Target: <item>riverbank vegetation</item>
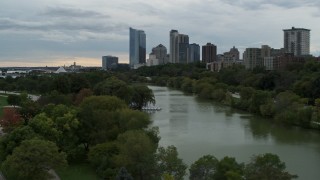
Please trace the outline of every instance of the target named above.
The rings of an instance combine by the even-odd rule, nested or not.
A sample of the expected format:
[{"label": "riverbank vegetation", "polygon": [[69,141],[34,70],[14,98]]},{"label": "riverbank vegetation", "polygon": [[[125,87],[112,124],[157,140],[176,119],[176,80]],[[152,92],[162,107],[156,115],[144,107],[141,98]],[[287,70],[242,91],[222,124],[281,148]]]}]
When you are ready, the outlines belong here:
[{"label": "riverbank vegetation", "polygon": [[[274,93],[268,91],[258,90],[252,87],[232,86],[222,82],[216,74],[204,70],[202,65],[173,65],[159,66],[157,70],[147,68],[125,73],[95,72],[79,74],[46,75],[42,76],[33,75],[16,79],[0,79],[0,83],[5,85],[3,90],[10,91],[17,90],[41,94],[40,100],[34,101],[30,100],[25,93],[18,95],[11,95],[9,104],[13,105],[20,118],[13,124],[7,123],[4,127],[5,134],[0,139],[0,159],[2,172],[9,179],[47,179],[50,175],[49,171],[56,170],[63,178],[64,169],[70,164],[74,166],[84,164],[92,167],[99,178],[109,179],[183,179],[188,168],[186,164],[179,158],[177,149],[173,146],[159,147],[159,131],[157,127],[152,127],[149,115],[141,111],[142,107],[155,102],[152,91],[144,85],[135,82],[148,82],[144,75],[153,75],[152,82],[177,88],[189,93],[197,93],[200,97],[216,100],[230,105],[249,108],[253,113],[261,110],[257,106],[265,105],[266,113],[268,108],[272,109]],[[238,163],[234,158],[226,157],[220,160],[208,154],[209,158],[199,159],[189,170],[193,177],[206,178],[200,175],[204,165],[208,167],[206,172],[212,172],[207,176],[216,179],[233,179],[257,177],[269,177],[268,173],[272,170],[283,179],[289,179],[297,177],[286,172],[284,165],[275,154],[267,157],[259,170],[253,169],[260,158],[267,155],[256,155],[249,164]],[[289,104],[299,108],[301,98],[285,94],[280,96],[277,100],[284,109]],[[232,97],[232,92],[240,91],[241,97],[238,101]],[[270,107],[265,103],[270,101]],[[257,105],[252,105],[253,101]]]},{"label": "riverbank vegetation", "polygon": [[235,108],[243,110],[265,117],[272,119],[276,122],[280,123],[308,128],[320,129],[320,63],[311,61],[306,63],[303,67],[291,65],[284,71],[267,71],[262,68],[256,68],[252,71],[246,70],[242,65],[235,65],[232,67],[222,69],[218,72],[205,71],[202,64],[188,65],[182,65],[170,64],[161,66],[147,67],[139,68],[136,72],[137,74],[151,77],[153,83],[157,85],[170,87],[181,90],[187,93],[193,93],[204,99],[209,99],[220,102]]}]

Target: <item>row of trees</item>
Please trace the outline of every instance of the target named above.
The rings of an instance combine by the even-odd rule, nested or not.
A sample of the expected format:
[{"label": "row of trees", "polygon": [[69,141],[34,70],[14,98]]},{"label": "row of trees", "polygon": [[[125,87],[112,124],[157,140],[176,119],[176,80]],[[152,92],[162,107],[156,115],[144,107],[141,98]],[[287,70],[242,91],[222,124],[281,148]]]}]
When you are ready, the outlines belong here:
[{"label": "row of trees", "polygon": [[[206,71],[199,72],[196,70],[191,70],[182,66],[165,66],[147,70],[145,69],[137,70],[137,74],[146,74],[151,71],[150,75],[157,74],[156,70],[164,75],[152,77],[152,81],[158,85],[163,85],[182,90],[186,93],[194,93],[200,97],[206,99],[210,99],[221,102],[230,106],[269,118],[273,119],[277,122],[309,128],[320,129],[320,113],[319,109],[320,95],[320,85],[318,85],[320,77],[319,71],[320,67],[319,63],[312,62],[308,62],[302,69],[294,68],[290,71],[283,71],[279,72],[275,71],[269,72],[258,68],[251,71],[245,70],[241,65],[223,69],[218,73]],[[176,72],[180,72],[181,76],[169,77],[163,69],[171,68]],[[196,69],[198,66],[191,66]]]},{"label": "row of trees", "polygon": [[[115,76],[106,74],[104,79],[90,81],[90,86],[73,92],[62,90],[66,86],[61,82],[61,88],[42,95],[38,102],[33,102],[23,94],[18,97],[11,97],[10,104],[19,105],[18,111],[21,121],[5,128],[7,134],[0,138],[0,155],[1,169],[8,179],[45,179],[51,176],[48,172],[52,169],[63,167],[70,163],[88,162],[93,166],[100,177],[106,179],[161,179],[183,179],[186,173],[187,167],[178,156],[177,150],[174,146],[164,147],[157,146],[160,139],[157,127],[150,127],[151,121],[148,115],[138,110],[143,106],[154,101],[152,91],[145,86],[128,84],[129,81],[145,81],[142,77],[132,75],[129,80],[119,74]],[[234,158],[225,157],[221,160],[211,157],[212,161],[203,164],[215,164],[207,168],[208,176],[217,179],[239,179],[248,178],[258,170],[248,171],[253,167],[236,162]],[[209,85],[214,86],[213,90],[222,91],[227,94],[227,85],[208,78],[208,74],[203,73],[204,79],[197,79],[179,77],[171,78],[170,84],[177,88],[183,88],[187,93],[195,90],[198,94],[207,95],[204,90]],[[277,175],[281,174],[285,180],[296,177],[284,171],[286,166],[276,157],[265,161],[277,170],[271,171],[270,167],[266,165],[267,170],[260,170],[266,173],[270,172]],[[190,169],[190,178],[197,179],[205,179],[207,176],[202,176],[201,171],[205,168],[200,164],[204,160],[200,159]],[[63,81],[64,77],[72,76],[68,74],[49,78],[57,78]],[[198,74],[198,67],[192,68],[192,76]],[[268,177],[264,173],[260,172],[260,177]],[[220,98],[220,94],[214,97]],[[227,100],[226,96],[222,101]],[[207,80],[210,81],[206,86]],[[279,166],[273,164],[281,164]]]}]

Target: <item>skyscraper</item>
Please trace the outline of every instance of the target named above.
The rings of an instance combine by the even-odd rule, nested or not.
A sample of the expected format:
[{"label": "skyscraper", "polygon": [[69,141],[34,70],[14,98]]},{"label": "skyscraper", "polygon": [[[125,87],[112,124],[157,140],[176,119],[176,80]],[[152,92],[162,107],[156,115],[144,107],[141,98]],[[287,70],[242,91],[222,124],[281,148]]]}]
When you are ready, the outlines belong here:
[{"label": "skyscraper", "polygon": [[208,43],[206,45],[202,46],[202,62],[207,63],[213,62],[216,61],[217,52],[217,48],[214,44]]},{"label": "skyscraper", "polygon": [[190,44],[189,47],[189,54],[188,63],[199,62],[200,60],[200,46],[198,44],[194,43],[192,44]]},{"label": "skyscraper", "polygon": [[170,33],[170,60],[168,60],[172,63],[187,63],[188,57],[189,39],[189,35],[179,34],[177,30],[171,30]]},{"label": "skyscraper", "polygon": [[130,27],[130,38],[129,47],[130,51],[129,60],[130,67],[134,67],[134,65],[147,63],[146,62],[146,35],[144,31],[140,30],[134,29]]},{"label": "skyscraper", "polygon": [[305,55],[309,55],[310,53],[310,31],[309,29],[297,28],[293,27],[290,29],[284,29],[284,48],[286,53],[292,53],[296,56]]}]

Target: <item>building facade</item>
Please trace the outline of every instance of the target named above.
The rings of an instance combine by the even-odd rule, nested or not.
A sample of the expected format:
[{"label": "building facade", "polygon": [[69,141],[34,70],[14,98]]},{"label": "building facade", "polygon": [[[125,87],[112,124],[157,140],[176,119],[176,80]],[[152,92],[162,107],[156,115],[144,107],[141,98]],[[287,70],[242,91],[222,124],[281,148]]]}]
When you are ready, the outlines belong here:
[{"label": "building facade", "polygon": [[145,64],[146,62],[146,35],[144,31],[140,30],[134,29],[130,27],[129,30],[129,40],[130,38],[129,47],[129,51],[130,49],[129,56],[129,61],[130,67],[134,67],[137,64]]},{"label": "building facade", "polygon": [[207,63],[208,63],[212,62],[217,61],[217,46],[213,45],[215,44],[208,43],[207,44],[202,46],[202,62]]},{"label": "building facade", "polygon": [[179,34],[177,30],[171,30],[170,33],[170,51],[169,62],[172,63],[187,63],[188,61],[188,56],[189,40],[189,35]]},{"label": "building facade", "polygon": [[285,53],[292,53],[295,55],[293,56],[298,56],[309,55],[310,53],[310,31],[309,29],[299,28],[292,27],[291,29],[284,29],[284,45]]},{"label": "building facade", "polygon": [[118,63],[118,57],[112,56],[108,55],[110,56],[102,56],[102,69],[105,70],[113,69],[117,67]]},{"label": "building facade", "polygon": [[189,54],[188,63],[200,62],[200,48],[199,44],[193,43],[189,45]]},{"label": "building facade", "polygon": [[164,64],[168,63],[167,49],[164,45],[160,44],[159,45],[153,48],[152,49],[152,55],[153,53],[158,60],[159,60],[159,64]]},{"label": "building facade", "polygon": [[254,68],[259,66],[263,66],[263,62],[261,54],[261,49],[259,48],[246,48],[246,49],[243,54],[243,58],[245,67],[247,69],[254,69]]}]

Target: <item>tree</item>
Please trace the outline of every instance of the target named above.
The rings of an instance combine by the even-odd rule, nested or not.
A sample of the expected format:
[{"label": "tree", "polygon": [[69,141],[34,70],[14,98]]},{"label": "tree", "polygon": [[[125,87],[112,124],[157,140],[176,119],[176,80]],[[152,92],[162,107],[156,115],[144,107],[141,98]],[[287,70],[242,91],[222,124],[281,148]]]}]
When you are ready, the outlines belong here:
[{"label": "tree", "polygon": [[210,155],[206,155],[200,158],[192,164],[189,170],[190,174],[190,180],[209,180],[213,179],[215,171],[216,171],[217,165],[219,162],[214,156]]},{"label": "tree", "polygon": [[254,180],[258,179],[269,180],[290,180],[298,177],[297,175],[293,175],[285,171],[286,167],[285,163],[281,161],[279,157],[277,155],[269,153],[264,154],[255,156],[252,157],[250,162],[245,166],[245,176],[247,180]]},{"label": "tree", "polygon": [[152,90],[147,87],[148,86],[142,85],[132,85],[133,93],[132,97],[130,101],[130,106],[134,109],[136,109],[141,110],[142,108],[150,103],[155,104],[155,101],[154,96]]},{"label": "tree", "polygon": [[[118,134],[110,132],[113,127],[108,125],[114,125],[114,121],[116,116],[116,111],[128,108],[124,101],[116,97],[112,96],[90,96],[92,97],[85,98],[80,105],[79,109],[78,118],[80,122],[80,126],[78,132],[77,132],[81,142],[82,142],[87,150],[89,150],[89,146],[105,142],[110,136],[107,137],[105,136],[107,133],[112,134],[115,139]],[[114,130],[118,132],[115,128]]]},{"label": "tree", "polygon": [[19,106],[21,102],[21,97],[18,95],[11,94],[9,95],[8,96],[7,100],[8,104],[15,106],[19,105],[17,106]]},{"label": "tree", "polygon": [[44,140],[36,139],[27,140],[22,142],[20,146],[15,149],[11,155],[9,155],[3,163],[2,166],[4,174],[11,179],[27,179],[31,180],[46,179],[50,177],[49,170],[54,168],[66,166],[67,164],[66,157],[65,153],[58,151],[58,147],[52,142]]},{"label": "tree", "polygon": [[235,159],[236,158],[226,156],[222,159],[221,159],[217,165],[216,171],[214,174],[213,179],[217,180],[221,180],[238,179],[238,180],[242,179],[244,166],[243,164],[239,164]]},{"label": "tree", "polygon": [[0,120],[0,124],[3,128],[4,133],[5,132],[9,132],[11,131],[20,125],[22,121],[17,109],[13,107],[5,107],[3,110],[3,115]]},{"label": "tree", "polygon": [[31,139],[37,136],[37,135],[30,126],[21,126],[17,128],[16,128],[11,132],[1,137],[0,142],[0,161],[4,161],[8,155],[12,154],[13,150],[20,145],[22,141]]},{"label": "tree", "polygon": [[157,151],[156,157],[158,165],[158,168],[157,168],[160,172],[161,175],[168,174],[166,175],[170,175],[175,178],[174,179],[178,180],[182,180],[186,174],[187,165],[184,163],[183,163],[182,159],[178,158],[178,154],[177,150],[175,146],[168,146],[167,148],[161,147],[158,148],[158,153]]},{"label": "tree", "polygon": [[57,75],[59,76],[55,78],[53,82],[54,85],[54,89],[63,94],[67,94],[71,92],[71,82],[69,77],[65,75]]},{"label": "tree", "polygon": [[111,77],[99,83],[94,87],[94,91],[95,95],[104,95],[115,96],[123,100],[127,103],[129,104],[130,100],[132,97],[132,88],[123,81],[115,77]]},{"label": "tree", "polygon": [[107,142],[106,143],[98,144],[91,148],[88,154],[88,159],[91,164],[95,167],[97,174],[104,179],[114,179],[116,174],[116,165],[114,161],[113,160],[114,156],[118,154],[119,150],[115,142]]},{"label": "tree", "polygon": [[127,172],[126,168],[122,167],[121,167],[118,174],[116,178],[116,180],[133,180],[132,176]]},{"label": "tree", "polygon": [[153,143],[146,133],[141,130],[136,130],[132,131],[128,131],[123,134],[119,135],[117,140],[119,149],[119,154],[115,158],[115,163],[120,167],[126,167],[128,171],[132,174],[133,178],[142,180],[145,179],[151,179],[156,176],[155,171],[155,155],[154,157],[156,151],[157,145]]},{"label": "tree", "polygon": [[90,89],[81,89],[75,97],[74,104],[76,105],[80,105],[81,102],[87,97],[89,97],[93,95],[93,91]]}]

